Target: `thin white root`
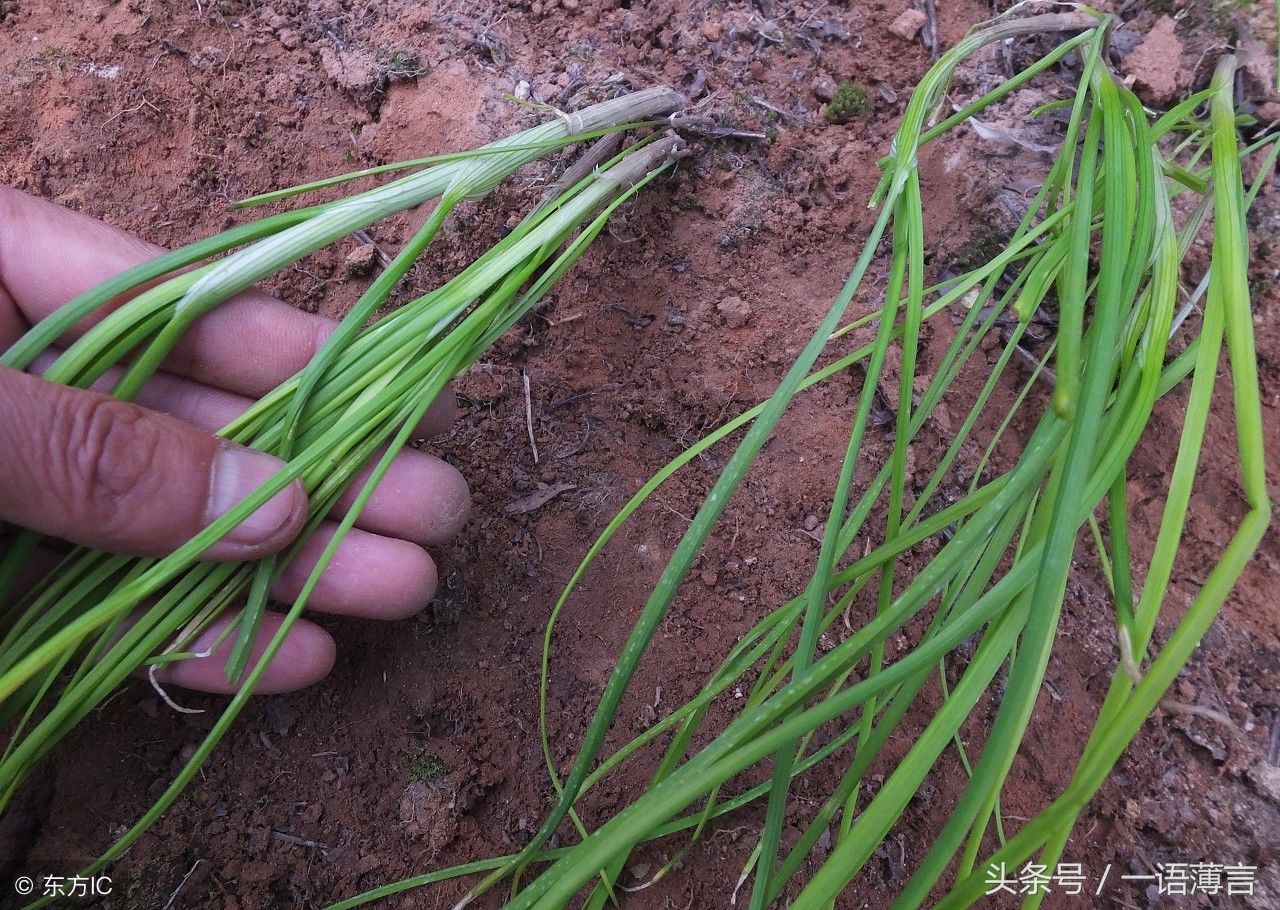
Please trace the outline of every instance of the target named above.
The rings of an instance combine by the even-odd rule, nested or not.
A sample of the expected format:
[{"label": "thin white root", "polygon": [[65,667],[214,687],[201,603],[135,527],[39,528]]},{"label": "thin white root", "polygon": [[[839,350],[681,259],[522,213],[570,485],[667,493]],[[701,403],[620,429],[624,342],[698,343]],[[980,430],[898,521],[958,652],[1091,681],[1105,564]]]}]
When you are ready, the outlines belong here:
[{"label": "thin white root", "polygon": [[531,389],[530,379],[527,371],[522,371],[525,406],[526,425],[534,464],[538,464],[540,460],[539,452],[536,443],[532,418]]},{"label": "thin white root", "polygon": [[1199,717],[1230,728],[1233,732],[1240,730],[1233,720],[1225,713],[1209,708],[1197,705],[1192,705],[1167,698],[1162,700],[1160,704],[1162,708],[1173,713],[1189,716]]},{"label": "thin white root", "polygon": [[[1172,713],[1202,718],[1224,726],[1236,733],[1239,729],[1233,720],[1225,713],[1206,707],[1184,703],[1170,698],[1163,698],[1160,703],[1160,707]],[[1142,682],[1143,676],[1134,657],[1132,639],[1127,629],[1122,627],[1119,631],[1120,651],[1121,664],[1130,680],[1135,686]]]},{"label": "thin white root", "polygon": [[652,886],[661,880],[669,870],[669,866],[665,865],[647,881],[641,884],[629,887],[615,882],[615,886],[624,892],[631,893],[642,891]]},{"label": "thin white root", "polygon": [[148,678],[153,688],[160,697],[170,708],[176,712],[186,714],[198,714],[205,713],[205,709],[200,709],[188,708],[180,705],[174,701],[160,684],[156,675],[157,666],[153,664],[148,667]]},{"label": "thin white root", "polygon": [[170,910],[177,898],[184,888],[196,870],[204,861],[202,858],[198,858],[182,879],[175,890],[171,894],[168,900],[164,906],[163,910]]}]

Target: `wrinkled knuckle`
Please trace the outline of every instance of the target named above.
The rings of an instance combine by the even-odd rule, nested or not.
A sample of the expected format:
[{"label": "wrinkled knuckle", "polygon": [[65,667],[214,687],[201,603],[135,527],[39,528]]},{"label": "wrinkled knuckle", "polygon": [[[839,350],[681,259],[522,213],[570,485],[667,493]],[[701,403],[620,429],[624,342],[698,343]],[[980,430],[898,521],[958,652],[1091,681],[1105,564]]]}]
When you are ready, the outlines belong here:
[{"label": "wrinkled knuckle", "polygon": [[164,432],[135,405],[107,398],[92,398],[87,401],[76,401],[65,395],[55,417],[55,431],[51,436],[50,462],[60,472],[63,483],[57,485],[65,499],[66,511],[80,521],[91,523],[96,530],[109,533],[126,525],[136,516],[136,510],[149,496],[157,480],[153,470]]}]

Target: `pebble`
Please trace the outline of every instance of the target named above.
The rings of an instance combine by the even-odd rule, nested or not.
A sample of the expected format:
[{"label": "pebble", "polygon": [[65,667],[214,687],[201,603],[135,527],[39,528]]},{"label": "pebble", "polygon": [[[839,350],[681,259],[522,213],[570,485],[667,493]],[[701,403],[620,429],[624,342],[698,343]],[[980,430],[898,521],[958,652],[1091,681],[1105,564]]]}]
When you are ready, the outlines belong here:
[{"label": "pebble", "polygon": [[738,328],[744,326],[751,318],[751,308],[743,299],[735,295],[724,298],[717,305],[717,311],[724,319],[729,328]]},{"label": "pebble", "polygon": [[815,97],[820,101],[825,102],[830,101],[834,96],[837,90],[837,86],[835,82],[831,77],[824,74],[814,77],[810,84],[810,88]]},{"label": "pebble", "polygon": [[908,9],[901,13],[888,27],[889,32],[906,41],[914,41],[927,21],[927,17],[923,12],[913,9]]},{"label": "pebble", "polygon": [[372,243],[366,243],[357,247],[346,256],[344,263],[347,273],[352,276],[363,276],[372,271],[378,260],[377,247]]}]

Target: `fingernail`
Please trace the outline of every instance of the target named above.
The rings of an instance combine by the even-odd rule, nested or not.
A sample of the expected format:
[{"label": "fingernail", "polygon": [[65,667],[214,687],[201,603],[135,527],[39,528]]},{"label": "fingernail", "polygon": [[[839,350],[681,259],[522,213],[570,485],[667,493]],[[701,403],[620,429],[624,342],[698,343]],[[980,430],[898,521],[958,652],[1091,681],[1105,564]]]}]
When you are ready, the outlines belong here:
[{"label": "fingernail", "polygon": [[[283,462],[272,456],[248,448],[228,445],[220,449],[214,460],[207,517],[209,523],[224,515],[259,488],[283,467]],[[293,523],[301,504],[295,487],[290,486],[275,495],[229,532],[220,542],[252,547],[271,542]]]}]

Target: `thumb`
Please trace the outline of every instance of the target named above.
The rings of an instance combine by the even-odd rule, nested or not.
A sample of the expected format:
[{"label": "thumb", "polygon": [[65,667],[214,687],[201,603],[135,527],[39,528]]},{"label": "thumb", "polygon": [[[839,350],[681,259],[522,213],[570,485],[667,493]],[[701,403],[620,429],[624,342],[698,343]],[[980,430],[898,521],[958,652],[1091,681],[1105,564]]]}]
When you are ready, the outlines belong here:
[{"label": "thumb", "polygon": [[[136,555],[162,555],[183,544],[258,488],[283,466],[277,458],[229,442],[169,416],[100,394],[60,385],[12,369],[0,368],[0,518],[82,545]],[[307,496],[297,480],[263,505],[203,554],[214,559],[250,559],[279,550],[295,536],[305,520]]]}]

